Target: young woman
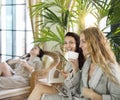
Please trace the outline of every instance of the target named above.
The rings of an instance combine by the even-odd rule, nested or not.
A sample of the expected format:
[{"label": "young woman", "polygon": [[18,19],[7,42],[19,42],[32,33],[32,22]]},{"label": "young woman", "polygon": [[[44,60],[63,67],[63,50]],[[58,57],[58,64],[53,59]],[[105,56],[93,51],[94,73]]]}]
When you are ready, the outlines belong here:
[{"label": "young woman", "polygon": [[[120,67],[117,62],[114,54],[110,46],[109,42],[106,38],[104,34],[99,29],[95,27],[91,27],[81,32],[80,38],[80,42],[81,42],[80,46],[84,52],[83,52],[86,57],[86,64],[84,65],[84,69],[82,73],[82,74],[84,78],[82,78],[83,80],[83,84],[81,88],[82,89],[81,93],[83,93],[80,95],[84,97],[82,98],[88,98],[92,100],[119,100],[120,98],[119,93],[120,95]],[[85,80],[85,74],[89,75],[86,77],[87,79],[87,81]],[[85,69],[88,65],[89,66],[88,69],[85,70]],[[86,83],[89,82],[88,84]],[[87,74],[86,72],[87,70]]]},{"label": "young woman", "polygon": [[[79,65],[78,63],[79,69],[81,69],[84,62],[84,58],[81,48],[79,48],[80,40],[79,36],[75,33],[71,32],[67,32],[69,33],[66,33],[65,37],[65,41],[64,46],[66,52],[69,51],[73,51],[79,53],[79,57],[78,57],[77,61],[79,61]],[[62,90],[66,90],[66,86],[65,88],[64,83],[61,87],[60,85],[59,88],[53,87],[55,86],[49,86],[45,85],[38,83],[40,84],[36,84],[35,87],[29,97],[28,100],[34,100],[32,99],[36,100],[40,100],[43,93],[44,95],[44,93],[51,94],[55,94],[59,93],[59,90],[60,92],[62,88]],[[67,75],[70,73],[71,73],[72,69],[72,67],[70,63],[67,63],[65,67],[64,68],[64,72],[61,73],[66,76]]]},{"label": "young woman", "polygon": [[[80,71],[78,65],[77,60],[70,59],[71,63],[73,67],[73,72],[71,76],[69,75],[65,81],[65,84],[68,89],[69,92],[66,92],[66,94],[62,94],[64,93],[62,92],[58,94],[47,94],[42,97],[42,100],[120,100],[120,67],[117,62],[113,53],[111,49],[108,41],[104,35],[98,28],[94,27],[90,27],[82,31],[80,35],[80,47],[82,48],[84,56],[85,56],[86,60],[83,66],[82,71]],[[75,82],[75,80],[79,80],[79,82]]]},{"label": "young woman", "polygon": [[[39,70],[43,68],[43,65],[41,60],[40,60],[44,54],[43,50],[39,48],[41,47],[38,46],[33,47],[30,51],[30,53],[26,55],[26,56],[21,59],[16,59],[10,60],[6,63],[7,62],[0,63],[0,90],[13,88],[17,88],[24,87],[29,85],[29,80],[31,73],[35,70]],[[14,68],[15,66],[14,70],[11,68],[12,64],[14,64]]]}]

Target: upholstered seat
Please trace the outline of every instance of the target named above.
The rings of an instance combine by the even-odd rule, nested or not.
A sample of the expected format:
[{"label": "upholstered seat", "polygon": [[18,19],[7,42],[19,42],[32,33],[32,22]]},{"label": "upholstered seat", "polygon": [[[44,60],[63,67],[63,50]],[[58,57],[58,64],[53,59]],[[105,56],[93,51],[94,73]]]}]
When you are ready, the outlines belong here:
[{"label": "upholstered seat", "polygon": [[52,53],[54,52],[50,53],[52,52],[46,52],[47,56],[52,57],[52,61],[50,61],[50,57],[46,62],[46,66],[48,67],[42,70],[33,72],[32,76],[31,80],[32,78],[31,83],[31,84],[32,90],[37,82],[38,83],[39,83],[39,79],[42,79],[48,77],[48,72],[54,67],[57,67],[59,69],[57,66],[61,65],[60,64],[60,60],[61,62],[59,55],[56,53]]},{"label": "upholstered seat", "polygon": [[30,86],[28,86],[26,87],[14,89],[4,90],[0,91],[0,100],[25,100],[23,99],[27,98],[28,94],[29,96],[30,90]]},{"label": "upholstered seat", "polygon": [[42,59],[43,63],[45,67],[45,68],[39,71],[36,71],[32,73],[30,81],[30,86],[25,87],[21,88],[14,89],[4,90],[0,91],[0,100],[26,100],[28,96],[33,88],[37,81],[34,81],[41,77],[45,77],[46,76],[48,71],[52,68],[57,66],[59,64],[60,60],[59,55],[58,57],[57,53],[52,52],[48,51],[45,51],[45,54]]}]

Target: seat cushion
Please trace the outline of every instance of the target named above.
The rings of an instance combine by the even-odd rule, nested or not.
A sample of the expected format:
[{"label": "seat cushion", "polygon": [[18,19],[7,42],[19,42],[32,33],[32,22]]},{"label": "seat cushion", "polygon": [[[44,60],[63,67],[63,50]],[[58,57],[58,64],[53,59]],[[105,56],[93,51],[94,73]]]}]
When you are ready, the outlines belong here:
[{"label": "seat cushion", "polygon": [[8,98],[9,97],[16,96],[28,93],[30,93],[30,86],[28,86],[26,87],[14,89],[4,90],[0,91],[0,99]]},{"label": "seat cushion", "polygon": [[44,55],[42,59],[43,64],[45,68],[48,68],[53,61],[54,61],[52,57],[48,55]]}]

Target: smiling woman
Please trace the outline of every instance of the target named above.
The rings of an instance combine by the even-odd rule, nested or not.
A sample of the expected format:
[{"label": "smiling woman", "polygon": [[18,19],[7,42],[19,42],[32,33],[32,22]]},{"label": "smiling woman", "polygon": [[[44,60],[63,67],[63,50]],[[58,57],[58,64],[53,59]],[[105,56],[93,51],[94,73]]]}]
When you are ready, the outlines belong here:
[{"label": "smiling woman", "polygon": [[[74,72],[73,67],[73,66],[70,61],[71,60],[75,60],[75,63],[73,64],[77,65],[78,69],[81,70],[84,62],[84,56],[83,56],[81,48],[79,48],[80,40],[79,36],[76,33],[72,32],[67,32],[65,36],[64,37],[65,39],[64,46],[63,46],[66,52],[72,51],[73,52],[78,54],[78,57],[75,57],[78,59],[69,59],[69,61],[66,61],[63,67],[64,69],[60,71],[63,77],[65,78],[70,74]],[[57,93],[63,92],[61,93],[64,94],[64,91],[67,91],[67,88],[64,83],[59,85],[56,87],[57,86],[53,84],[52,86],[48,86],[39,82],[40,83],[36,84],[28,99],[29,100],[33,100],[33,99],[37,100],[41,100],[40,99],[44,93],[52,94]],[[75,82],[76,82],[80,80],[75,80]],[[59,99],[54,99],[57,100]]]},{"label": "smiling woman", "polygon": [[80,35],[80,47],[82,48],[83,52],[86,57],[86,59],[81,71],[79,70],[77,64],[76,66],[75,61],[70,62],[72,63],[74,72],[73,70],[72,76],[70,73],[68,76],[65,80],[64,83],[67,88],[67,90],[66,92],[64,88],[63,91],[63,92],[52,94],[47,93],[43,95],[42,100],[120,100],[120,95],[119,97],[120,91],[120,71],[120,67],[117,62],[113,53],[113,52],[110,47],[109,43],[106,38],[103,34],[103,32],[98,29],[100,28],[94,27],[90,27],[83,30]]}]

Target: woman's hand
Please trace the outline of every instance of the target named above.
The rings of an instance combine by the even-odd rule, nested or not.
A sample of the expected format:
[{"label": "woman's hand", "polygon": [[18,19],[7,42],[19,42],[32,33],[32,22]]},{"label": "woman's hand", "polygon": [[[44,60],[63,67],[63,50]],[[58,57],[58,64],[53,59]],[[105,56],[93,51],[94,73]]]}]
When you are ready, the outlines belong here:
[{"label": "woman's hand", "polygon": [[21,66],[26,67],[24,68],[28,69],[28,70],[31,74],[34,70],[35,69],[31,67],[26,61],[27,60],[23,60],[19,63],[21,63]]},{"label": "woman's hand", "polygon": [[68,75],[68,73],[62,70],[61,69],[61,73],[64,78],[66,78]]},{"label": "woman's hand", "polygon": [[83,88],[83,96],[86,98],[90,98],[92,100],[102,100],[102,96],[99,94],[95,92],[91,89],[87,88]]},{"label": "woman's hand", "polygon": [[69,61],[73,68],[73,73],[76,73],[79,69],[78,59],[69,59]]},{"label": "woman's hand", "polygon": [[19,63],[20,61],[20,59],[12,59],[8,61],[8,65],[9,64]]},{"label": "woman's hand", "polygon": [[25,61],[27,60],[21,60],[20,63],[22,66],[27,68],[29,66],[27,62]]}]

